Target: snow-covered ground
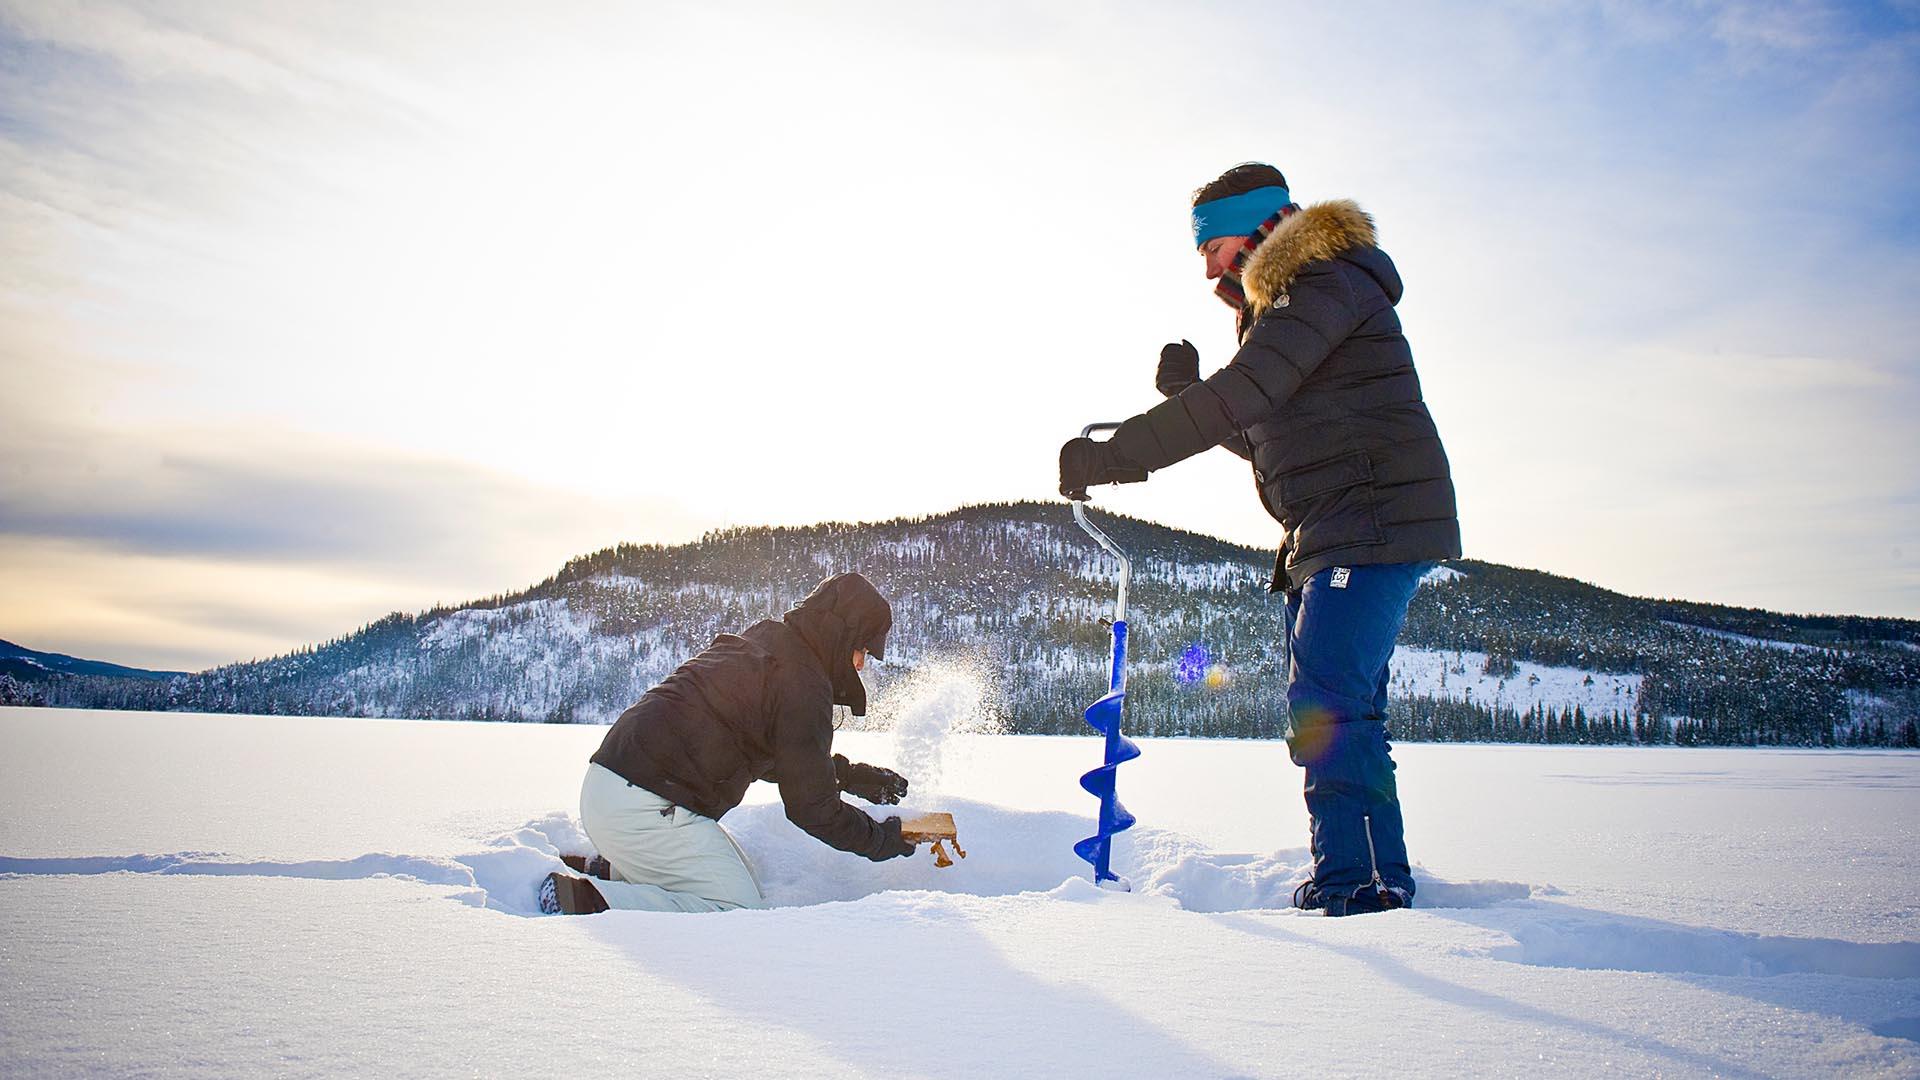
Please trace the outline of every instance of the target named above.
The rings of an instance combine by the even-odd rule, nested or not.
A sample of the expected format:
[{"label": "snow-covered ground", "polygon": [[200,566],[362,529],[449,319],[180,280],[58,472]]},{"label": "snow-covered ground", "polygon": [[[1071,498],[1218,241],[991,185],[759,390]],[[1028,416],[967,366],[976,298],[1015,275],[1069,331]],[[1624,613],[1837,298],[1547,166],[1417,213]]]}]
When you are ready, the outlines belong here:
[{"label": "snow-covered ground", "polygon": [[1744,644],[1798,652],[1819,652],[1830,651],[1818,646],[1795,642],[1757,637],[1693,624],[1667,620],[1663,620],[1664,625],[1696,633]]},{"label": "snow-covered ground", "polygon": [[765,784],[727,822],[759,866],[772,911],[531,917],[535,885],[561,850],[578,849],[575,795],[597,728],[0,709],[0,1075],[588,1075],[810,1077],[1541,1075],[1920,1076],[1920,754],[1546,747],[1401,746],[1397,752],[1422,905],[1411,911],[1333,921],[1282,907],[1306,862],[1298,775],[1278,743],[1154,741],[1120,773],[1122,796],[1141,819],[1116,860],[1133,894],[1092,889],[1068,846],[1088,830],[1091,804],[1074,779],[1098,757],[1093,740],[940,734],[941,723],[839,735],[842,750],[878,763],[913,762],[916,809],[952,809],[970,857],[942,871],[926,856],[877,866],[818,846],[787,825]]},{"label": "snow-covered ground", "polygon": [[1395,650],[1390,666],[1390,690],[1395,697],[1422,696],[1452,700],[1468,700],[1484,705],[1500,705],[1523,714],[1538,704],[1557,710],[1570,710],[1579,705],[1589,717],[1617,713],[1630,716],[1635,710],[1643,675],[1617,674],[1515,661],[1512,675],[1487,674],[1487,653],[1402,647]]}]

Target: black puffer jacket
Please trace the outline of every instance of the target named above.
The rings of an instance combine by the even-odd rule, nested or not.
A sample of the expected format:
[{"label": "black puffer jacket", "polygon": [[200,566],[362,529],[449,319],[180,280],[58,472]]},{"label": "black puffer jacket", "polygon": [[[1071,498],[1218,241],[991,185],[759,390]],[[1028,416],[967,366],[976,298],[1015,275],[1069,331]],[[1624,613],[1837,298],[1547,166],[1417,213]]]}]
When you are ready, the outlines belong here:
[{"label": "black puffer jacket", "polygon": [[1372,220],[1349,200],[1312,205],[1288,217],[1250,256],[1242,276],[1250,311],[1240,349],[1227,367],[1123,425],[1111,439],[1114,454],[1151,471],[1244,435],[1263,503],[1286,530],[1273,580],[1275,590],[1297,588],[1307,577],[1329,566],[1436,560],[1461,556],[1461,541],[1448,460],[1427,407],[1395,309],[1403,287],[1392,261],[1376,246]]},{"label": "black puffer jacket", "polygon": [[855,573],[831,578],[780,620],[762,620],[739,635],[722,634],[619,716],[591,761],[676,804],[716,820],[739,804],[751,782],[762,779],[777,783],[788,819],[832,847],[879,861],[914,851],[900,839],[897,817],[881,823],[842,800],[831,747],[833,704],[848,704],[864,714],[865,696],[851,662],[856,647],[879,655],[892,620],[889,607],[872,585]]}]

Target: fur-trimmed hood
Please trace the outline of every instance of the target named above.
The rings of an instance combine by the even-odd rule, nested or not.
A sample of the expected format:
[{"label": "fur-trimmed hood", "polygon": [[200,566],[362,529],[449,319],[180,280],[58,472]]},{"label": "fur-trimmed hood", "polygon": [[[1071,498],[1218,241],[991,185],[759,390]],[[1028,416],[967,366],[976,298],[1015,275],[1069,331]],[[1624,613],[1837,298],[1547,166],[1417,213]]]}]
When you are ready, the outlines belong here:
[{"label": "fur-trimmed hood", "polygon": [[[1352,200],[1334,200],[1308,206],[1286,217],[1248,258],[1241,276],[1248,305],[1255,312],[1264,312],[1283,296],[1301,269],[1311,263],[1377,247],[1373,219]],[[1390,262],[1381,256],[1377,261],[1383,265],[1386,277],[1367,259],[1355,259],[1378,279],[1392,301],[1398,301],[1401,283]]]}]

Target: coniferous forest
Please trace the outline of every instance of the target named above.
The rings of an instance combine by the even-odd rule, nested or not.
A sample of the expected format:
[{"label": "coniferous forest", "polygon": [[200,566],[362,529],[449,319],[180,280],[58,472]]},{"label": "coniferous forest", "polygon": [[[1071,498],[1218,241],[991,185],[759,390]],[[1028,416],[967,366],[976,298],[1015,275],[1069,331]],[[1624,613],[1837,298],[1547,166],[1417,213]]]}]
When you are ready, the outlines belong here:
[{"label": "coniferous forest", "polygon": [[[681,546],[623,544],[574,559],[537,586],[455,607],[389,615],[336,639],[287,654],[170,678],[133,679],[9,668],[0,678],[0,704],[603,724],[714,635],[778,615],[825,576],[847,569],[866,573],[895,604],[888,662],[873,673],[879,701],[889,681],[918,672],[967,671],[996,729],[1016,733],[1083,734],[1080,711],[1104,690],[1117,565],[1076,528],[1064,504],[973,505],[931,518],[790,528],[732,528]],[[1614,744],[1920,747],[1920,622],[1888,618],[1789,615],[1695,603],[1634,598],[1548,574],[1462,559],[1434,573],[1413,602],[1396,657],[1389,718],[1398,740]],[[1275,738],[1285,732],[1280,599],[1267,593],[1273,553],[1096,511],[1096,516],[1134,560],[1127,729],[1148,736]]]}]

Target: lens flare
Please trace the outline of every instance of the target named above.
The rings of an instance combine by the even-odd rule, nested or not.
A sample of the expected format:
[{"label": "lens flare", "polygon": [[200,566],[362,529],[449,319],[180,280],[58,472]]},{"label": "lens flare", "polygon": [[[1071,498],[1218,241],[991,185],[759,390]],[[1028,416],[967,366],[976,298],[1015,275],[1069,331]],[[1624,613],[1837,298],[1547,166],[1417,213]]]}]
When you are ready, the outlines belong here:
[{"label": "lens flare", "polygon": [[1332,742],[1335,713],[1325,707],[1303,702],[1295,702],[1291,714],[1291,728],[1286,736],[1293,760],[1301,766],[1316,763],[1325,755]]},{"label": "lens flare", "polygon": [[1204,644],[1196,642],[1189,645],[1175,661],[1174,674],[1176,681],[1182,685],[1191,685],[1209,677],[1209,669],[1212,665],[1211,653]]}]

